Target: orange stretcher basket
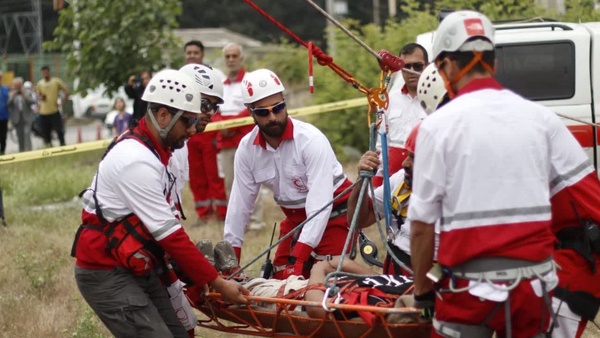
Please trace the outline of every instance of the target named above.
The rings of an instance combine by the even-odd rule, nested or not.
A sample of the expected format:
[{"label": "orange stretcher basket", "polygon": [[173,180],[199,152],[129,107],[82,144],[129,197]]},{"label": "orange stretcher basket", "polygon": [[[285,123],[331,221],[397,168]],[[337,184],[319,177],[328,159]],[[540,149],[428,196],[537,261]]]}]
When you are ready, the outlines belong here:
[{"label": "orange stretcher basket", "polygon": [[[322,318],[309,318],[305,311],[294,310],[303,307],[322,307],[321,303],[294,299],[248,296],[251,305],[245,306],[237,306],[224,302],[219,293],[211,293],[202,301],[193,305],[209,319],[199,319],[198,326],[208,329],[231,333],[265,337],[335,337],[350,338],[369,337],[373,338],[386,337],[419,338],[430,337],[432,326],[428,323],[413,323],[409,324],[395,323],[388,323],[386,317],[390,314],[411,314],[420,313],[418,309],[327,303],[328,308],[339,309],[343,319],[337,318],[331,313]],[[372,327],[360,319],[349,319],[344,316],[344,311],[368,311],[376,316],[375,322]]]}]

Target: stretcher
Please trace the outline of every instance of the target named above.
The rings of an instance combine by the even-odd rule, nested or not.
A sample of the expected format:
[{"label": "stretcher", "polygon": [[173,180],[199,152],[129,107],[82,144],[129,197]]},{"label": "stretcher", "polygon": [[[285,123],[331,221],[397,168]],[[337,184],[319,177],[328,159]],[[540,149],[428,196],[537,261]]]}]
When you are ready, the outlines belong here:
[{"label": "stretcher", "polygon": [[[303,295],[309,288],[296,291],[285,296],[276,298],[255,296],[248,296],[249,306],[239,306],[228,303],[217,293],[210,293],[198,301],[191,301],[194,307],[204,314],[207,318],[199,318],[198,327],[229,333],[264,337],[312,337],[373,338],[387,337],[422,338],[430,336],[432,327],[430,323],[411,322],[407,323],[403,320],[398,320],[399,317],[418,317],[421,310],[410,307],[394,307],[398,295],[386,294],[387,299],[376,305],[358,305],[333,302],[324,302],[306,301],[302,299]],[[323,318],[310,318],[304,310],[309,307],[326,307],[328,311]],[[356,315],[360,310],[370,313],[373,317],[372,326]]]}]

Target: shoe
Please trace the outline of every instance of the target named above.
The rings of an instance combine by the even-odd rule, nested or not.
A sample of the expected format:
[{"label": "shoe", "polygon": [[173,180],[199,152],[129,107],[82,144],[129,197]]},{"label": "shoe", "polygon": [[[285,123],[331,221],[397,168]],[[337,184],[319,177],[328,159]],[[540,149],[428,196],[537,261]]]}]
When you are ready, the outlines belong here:
[{"label": "shoe", "polygon": [[[196,246],[201,253],[205,256],[211,265],[215,266],[215,257],[212,242],[208,239],[204,239],[199,241],[196,245]],[[234,256],[235,258],[235,253]]]},{"label": "shoe", "polygon": [[230,243],[226,241],[219,241],[215,246],[214,250],[215,262],[217,270],[226,273],[233,273],[239,267],[239,263],[236,257],[235,251]]},{"label": "shoe", "polygon": [[248,227],[249,230],[258,231],[263,229],[266,227],[266,223],[262,222],[258,223],[259,222],[252,222],[254,223],[250,223]]}]

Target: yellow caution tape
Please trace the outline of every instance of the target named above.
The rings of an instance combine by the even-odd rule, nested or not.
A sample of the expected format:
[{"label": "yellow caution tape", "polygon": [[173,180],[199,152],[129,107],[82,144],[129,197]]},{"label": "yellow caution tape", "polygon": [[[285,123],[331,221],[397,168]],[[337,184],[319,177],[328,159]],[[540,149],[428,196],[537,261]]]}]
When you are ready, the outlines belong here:
[{"label": "yellow caution tape", "polygon": [[[106,148],[113,139],[106,139],[97,141],[65,146],[44,149],[0,156],[0,165],[21,162],[62,155],[72,154],[97,150]],[[368,104],[366,98],[357,98],[348,100],[288,110],[288,115],[294,117],[306,116],[316,114],[358,107],[365,106]],[[237,127],[254,124],[252,117],[241,118],[209,123],[204,131],[212,131]]]}]

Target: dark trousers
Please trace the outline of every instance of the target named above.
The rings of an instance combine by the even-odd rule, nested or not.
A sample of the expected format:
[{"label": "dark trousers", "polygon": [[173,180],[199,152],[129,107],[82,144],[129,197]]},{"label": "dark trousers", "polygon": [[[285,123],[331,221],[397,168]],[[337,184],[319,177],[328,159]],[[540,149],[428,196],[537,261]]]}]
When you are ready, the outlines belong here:
[{"label": "dark trousers", "polygon": [[40,115],[40,126],[42,137],[46,146],[51,146],[51,134],[53,130],[56,131],[61,146],[65,145],[64,131],[62,118],[60,112],[56,112],[51,114],[45,115]]},{"label": "dark trousers", "polygon": [[188,334],[178,318],[172,305],[166,289],[161,283],[158,277],[153,274],[146,276],[136,276],[122,268],[116,268],[112,270],[97,270],[85,269],[75,266],[75,277],[77,285],[83,297],[104,324],[116,338],[130,338],[134,337],[155,338],[188,338]]},{"label": "dark trousers", "polygon": [[7,134],[8,120],[0,120],[0,155],[1,155],[5,154],[6,146]]}]

